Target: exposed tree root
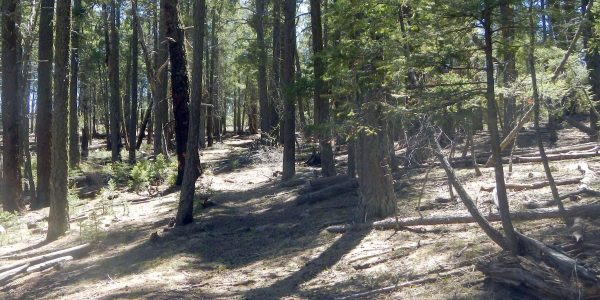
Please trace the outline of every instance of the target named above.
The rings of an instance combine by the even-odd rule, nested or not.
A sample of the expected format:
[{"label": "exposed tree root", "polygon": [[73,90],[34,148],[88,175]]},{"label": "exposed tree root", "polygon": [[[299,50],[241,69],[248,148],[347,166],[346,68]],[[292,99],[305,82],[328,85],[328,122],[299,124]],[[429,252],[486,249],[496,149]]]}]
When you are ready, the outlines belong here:
[{"label": "exposed tree root", "polygon": [[299,196],[295,198],[296,205],[309,204],[313,204],[322,201],[330,199],[337,196],[349,193],[355,191],[358,187],[358,181],[354,179],[335,185],[331,186],[325,188],[311,193],[307,193]]}]

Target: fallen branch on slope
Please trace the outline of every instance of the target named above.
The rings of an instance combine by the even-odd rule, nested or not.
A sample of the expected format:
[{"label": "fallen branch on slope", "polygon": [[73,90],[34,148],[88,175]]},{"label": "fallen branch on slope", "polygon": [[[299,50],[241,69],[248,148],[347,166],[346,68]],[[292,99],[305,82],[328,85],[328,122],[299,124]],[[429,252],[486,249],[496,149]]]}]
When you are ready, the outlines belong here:
[{"label": "fallen branch on slope", "polygon": [[[506,183],[506,188],[511,190],[518,191],[537,189],[543,188],[549,186],[549,181],[541,181],[539,182],[535,182],[527,184],[515,183]],[[574,184],[578,184],[584,177],[578,177],[576,178],[572,178],[560,180],[556,180],[555,183],[557,186]],[[490,192],[495,188],[495,185],[488,186],[482,186],[480,190]]]},{"label": "fallen branch on slope", "polygon": [[[447,216],[437,216],[421,218],[417,217],[405,218],[399,219],[391,218],[371,223],[331,226],[325,229],[332,233],[343,233],[352,230],[377,229],[378,230],[395,230],[402,227],[415,226],[443,225],[456,224],[475,223],[475,221],[471,215],[463,212]],[[560,218],[562,217],[558,209],[554,208],[543,208],[541,209],[535,209],[524,211],[515,211],[510,214],[513,221],[520,221],[535,220],[555,218]],[[600,205],[583,205],[566,208],[565,213],[566,217],[587,217],[600,216]],[[484,216],[488,222],[496,222],[500,221],[500,216],[496,213]]]}]

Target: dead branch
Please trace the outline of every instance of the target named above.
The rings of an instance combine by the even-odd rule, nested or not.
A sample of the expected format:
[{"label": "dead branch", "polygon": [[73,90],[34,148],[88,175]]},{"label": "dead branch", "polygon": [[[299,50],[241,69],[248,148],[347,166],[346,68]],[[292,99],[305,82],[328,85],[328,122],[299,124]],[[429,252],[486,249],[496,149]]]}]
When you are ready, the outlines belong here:
[{"label": "dead branch", "polygon": [[[500,147],[502,152],[503,151],[515,140],[518,135],[518,133],[528,120],[530,118],[534,111],[534,106],[532,106],[519,121],[517,124],[511,131],[504,139],[501,143]],[[492,154],[487,161],[485,165],[486,168],[494,166],[493,165],[494,157]]]}]

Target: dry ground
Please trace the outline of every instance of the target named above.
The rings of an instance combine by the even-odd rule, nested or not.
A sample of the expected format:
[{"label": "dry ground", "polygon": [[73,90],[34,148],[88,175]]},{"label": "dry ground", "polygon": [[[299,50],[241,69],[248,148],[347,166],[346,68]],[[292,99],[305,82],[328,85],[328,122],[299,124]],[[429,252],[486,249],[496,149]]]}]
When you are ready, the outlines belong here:
[{"label": "dry ground", "polygon": [[[505,290],[484,286],[484,276],[474,268],[476,258],[499,251],[475,224],[423,227],[413,231],[362,231],[338,235],[325,232],[327,226],[352,221],[356,195],[344,195],[313,205],[296,206],[293,200],[299,187],[282,186],[276,172],[280,170],[281,151],[253,148],[252,137],[232,137],[213,149],[204,151],[202,158],[206,173],[197,185],[200,194],[198,204],[208,198],[215,205],[204,209],[197,207],[195,224],[170,230],[167,225],[175,214],[178,192],[162,186],[158,195],[150,196],[148,192],[134,193],[123,190],[113,191],[117,197],[109,202],[102,196],[83,200],[74,208],[72,228],[68,236],[52,244],[43,244],[45,210],[30,212],[20,218],[20,225],[13,228],[1,241],[0,256],[17,253],[35,254],[90,241],[95,245],[91,253],[60,268],[21,277],[0,289],[0,299],[332,299],[454,270],[461,271],[448,278],[365,297],[380,299],[443,299],[520,297]],[[397,185],[399,216],[417,216],[415,209],[421,188],[425,183],[424,204],[449,193],[442,169],[434,169],[424,183],[425,169],[413,169],[404,172]],[[515,224],[518,229],[549,244],[562,244],[570,241],[569,233],[558,219]],[[462,169],[459,175],[483,212],[493,211],[488,192],[479,192],[480,185],[494,183],[492,169],[483,169],[484,176],[477,178],[470,169]],[[518,164],[507,182],[526,182],[545,178],[540,164]],[[509,193],[512,209],[521,209],[524,196],[539,200],[550,198],[550,189]],[[575,160],[551,163],[557,179],[577,175]],[[465,210],[461,203],[451,203],[441,208],[423,211],[423,215],[446,214]],[[594,221],[585,234],[588,240],[600,240],[599,222]],[[314,169],[299,165],[298,183],[314,177]],[[588,159],[591,170],[600,171],[600,158]],[[559,187],[561,192],[575,191],[576,185]],[[597,199],[583,198],[580,203],[597,203]],[[38,222],[40,228],[28,229],[26,224]],[[570,138],[568,142],[573,143],[572,133],[560,132]],[[9,259],[0,259],[0,265],[12,263]],[[159,238],[149,239],[156,232]]]}]

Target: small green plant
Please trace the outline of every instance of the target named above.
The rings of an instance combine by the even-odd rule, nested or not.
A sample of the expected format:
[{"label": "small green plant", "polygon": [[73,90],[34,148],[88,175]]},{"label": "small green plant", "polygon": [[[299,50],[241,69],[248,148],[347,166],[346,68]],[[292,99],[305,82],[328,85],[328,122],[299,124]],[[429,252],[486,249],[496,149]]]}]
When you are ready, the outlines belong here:
[{"label": "small green plant", "polygon": [[131,168],[128,164],[121,162],[116,162],[111,165],[111,178],[114,180],[116,184],[121,185],[127,185],[131,178],[130,172]]},{"label": "small green plant", "polygon": [[138,191],[147,186],[149,182],[150,178],[150,164],[145,160],[139,160],[136,164],[131,171],[131,179],[129,185],[133,190]]},{"label": "small green plant", "polygon": [[6,229],[12,227],[17,226],[19,222],[18,217],[17,215],[9,212],[1,211],[0,212],[0,225]]}]

